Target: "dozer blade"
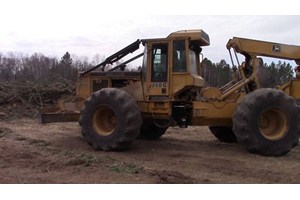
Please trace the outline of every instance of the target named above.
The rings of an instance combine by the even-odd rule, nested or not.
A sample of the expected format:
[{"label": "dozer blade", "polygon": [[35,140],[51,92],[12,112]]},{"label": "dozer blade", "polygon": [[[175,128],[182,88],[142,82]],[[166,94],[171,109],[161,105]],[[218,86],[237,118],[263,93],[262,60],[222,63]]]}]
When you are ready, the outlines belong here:
[{"label": "dozer blade", "polygon": [[58,107],[52,107],[50,108],[43,108],[39,110],[38,121],[42,124],[46,123],[63,122],[75,122],[79,121],[80,112],[78,111],[63,111]]}]

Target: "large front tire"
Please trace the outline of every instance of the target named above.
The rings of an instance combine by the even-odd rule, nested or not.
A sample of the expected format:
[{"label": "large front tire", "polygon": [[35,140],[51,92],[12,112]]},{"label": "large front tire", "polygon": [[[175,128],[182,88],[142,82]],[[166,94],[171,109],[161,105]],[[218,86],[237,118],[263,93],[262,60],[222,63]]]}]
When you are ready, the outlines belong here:
[{"label": "large front tire", "polygon": [[237,141],[236,137],[233,131],[231,126],[209,126],[209,128],[212,133],[219,141],[229,143],[236,143]]},{"label": "large front tire", "polygon": [[142,121],[139,109],[134,99],[126,92],[120,89],[112,88],[104,88],[92,94],[86,101],[80,115],[80,124],[82,128],[82,134],[90,145],[91,144],[96,150],[103,150],[107,151],[112,150],[120,150],[127,149],[135,138],[139,135],[140,128]]},{"label": "large front tire", "polygon": [[256,90],[246,95],[243,101],[238,105],[233,117],[233,130],[237,138],[238,142],[242,144],[249,152],[262,155],[271,156],[279,156],[288,153],[298,143],[300,132],[300,115],[299,108],[296,104],[295,100],[281,91],[275,89],[265,88]]},{"label": "large front tire", "polygon": [[152,119],[144,119],[140,130],[140,134],[138,137],[139,139],[150,140],[155,140],[159,139],[162,135],[164,135],[169,126],[169,120],[156,120],[154,123],[154,119],[150,118]]}]

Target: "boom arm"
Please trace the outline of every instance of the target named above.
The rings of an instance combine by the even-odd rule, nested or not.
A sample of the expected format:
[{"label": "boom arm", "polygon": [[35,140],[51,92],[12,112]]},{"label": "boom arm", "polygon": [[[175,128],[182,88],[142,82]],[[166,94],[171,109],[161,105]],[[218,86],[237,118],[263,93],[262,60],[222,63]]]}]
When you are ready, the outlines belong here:
[{"label": "boom arm", "polygon": [[299,66],[300,64],[300,46],[282,44],[263,41],[254,40],[242,38],[234,37],[233,38],[229,40],[226,46],[229,51],[232,47],[236,52],[243,54],[246,58],[250,57],[263,56],[277,58],[292,60],[294,60]]},{"label": "boom arm", "polygon": [[100,67],[104,67],[105,66],[108,64],[112,64],[116,62],[124,57],[130,53],[132,53],[140,48],[139,47],[139,46],[141,42],[142,41],[138,40],[134,42],[121,50],[110,56],[104,61],[101,63],[91,68],[80,74],[82,76]]}]

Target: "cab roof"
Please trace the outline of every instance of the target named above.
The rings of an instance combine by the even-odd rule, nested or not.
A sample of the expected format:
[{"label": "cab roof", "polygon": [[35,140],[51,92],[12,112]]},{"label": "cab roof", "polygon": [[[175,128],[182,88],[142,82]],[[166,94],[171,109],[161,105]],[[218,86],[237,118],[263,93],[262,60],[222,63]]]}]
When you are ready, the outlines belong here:
[{"label": "cab roof", "polygon": [[210,42],[209,35],[206,33],[201,29],[197,29],[193,30],[182,30],[171,33],[167,38],[180,38],[187,37],[191,39],[189,40],[195,41],[199,41],[201,47],[202,46],[206,46],[210,45]]},{"label": "cab roof", "polygon": [[192,41],[194,41],[199,44],[197,45],[204,46],[209,46],[210,44],[210,42],[209,35],[201,29],[196,29],[192,30],[182,30],[171,33],[168,37],[164,38],[159,38],[143,39],[141,40],[144,45],[145,42],[149,42],[153,41],[156,42],[173,39],[185,39],[189,38]]}]

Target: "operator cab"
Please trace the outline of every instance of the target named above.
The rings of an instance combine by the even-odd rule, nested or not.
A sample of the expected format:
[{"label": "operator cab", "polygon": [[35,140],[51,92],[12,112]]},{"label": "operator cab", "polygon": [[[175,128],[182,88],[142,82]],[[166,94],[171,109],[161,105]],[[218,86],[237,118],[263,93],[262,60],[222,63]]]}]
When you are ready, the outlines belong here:
[{"label": "operator cab", "polygon": [[204,81],[201,75],[200,64],[200,57],[203,46],[208,46],[210,43],[209,36],[203,30],[197,29],[199,30],[190,30],[178,31],[170,34],[167,38],[159,39],[150,39],[142,40],[145,47],[143,65],[142,69],[143,73],[143,81],[146,82],[145,87],[146,99],[151,100],[158,101],[174,99],[183,92],[190,88],[197,87],[201,87],[204,85]]}]

